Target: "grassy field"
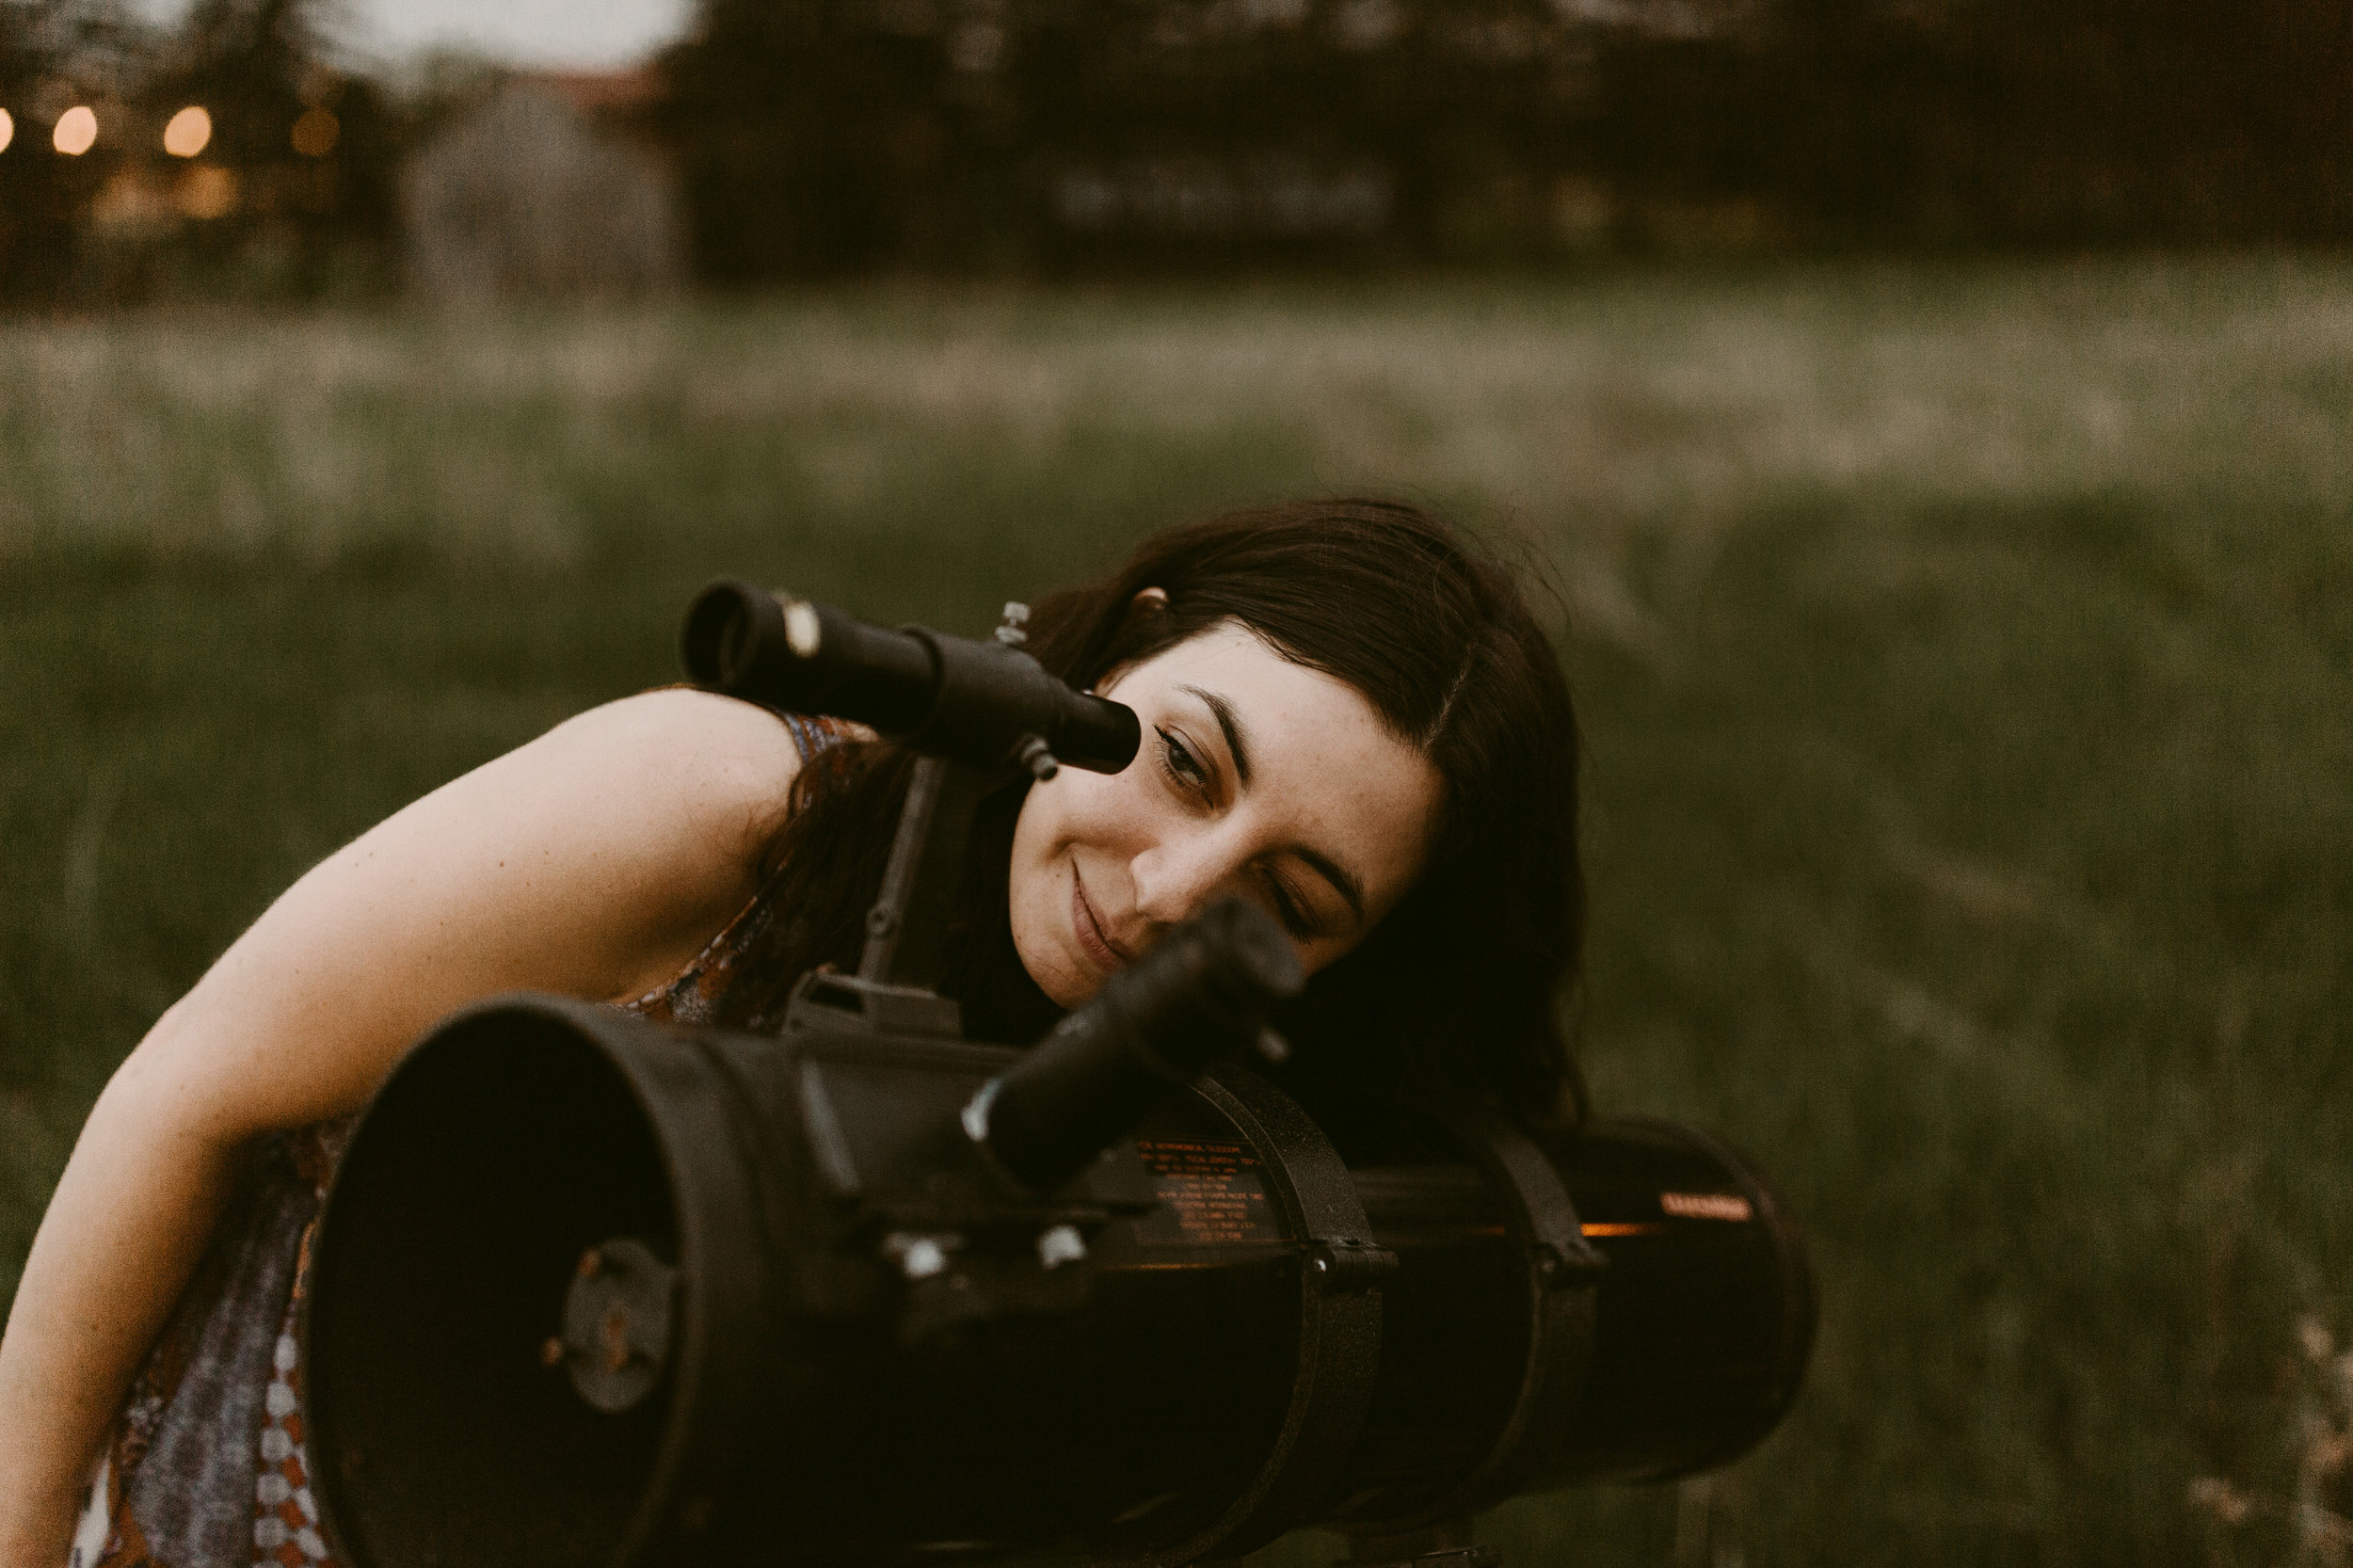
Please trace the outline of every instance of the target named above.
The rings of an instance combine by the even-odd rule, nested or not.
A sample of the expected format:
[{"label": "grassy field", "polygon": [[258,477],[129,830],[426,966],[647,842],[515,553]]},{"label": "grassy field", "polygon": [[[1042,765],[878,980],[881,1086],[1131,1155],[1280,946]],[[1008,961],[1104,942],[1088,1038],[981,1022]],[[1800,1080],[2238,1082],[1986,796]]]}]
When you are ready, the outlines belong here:
[{"label": "grassy field", "polygon": [[937,295],[883,290],[603,315],[194,317],[0,325],[0,1295],[92,1096],[141,1031],[280,886],[375,817],[582,706],[670,678],[675,614],[700,580],[724,569],[839,599],[876,616],[980,631],[999,601],[1108,560],[1142,529],[1241,499],[1367,489],[1406,493],[1535,541],[1560,582],[1589,745],[1594,927],[1581,1027],[1599,1099],[1715,1126],[1776,1171],[1815,1242],[1825,1320],[1809,1390],[1781,1433],[1705,1489],[1604,1492],[1514,1505],[1485,1527],[1533,1562],[2323,1562],[2353,1373],[2353,264],[2256,259],[1832,270],[1313,291]]}]

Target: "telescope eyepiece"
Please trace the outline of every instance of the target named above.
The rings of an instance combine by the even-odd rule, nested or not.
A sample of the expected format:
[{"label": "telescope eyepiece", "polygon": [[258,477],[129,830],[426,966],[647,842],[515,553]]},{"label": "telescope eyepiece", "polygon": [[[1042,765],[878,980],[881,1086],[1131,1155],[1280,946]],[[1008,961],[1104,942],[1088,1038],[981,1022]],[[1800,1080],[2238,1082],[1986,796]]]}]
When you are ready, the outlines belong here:
[{"label": "telescope eyepiece", "polygon": [[776,597],[741,581],[722,580],[709,584],[691,604],[681,631],[681,662],[690,679],[700,687],[732,694],[747,673],[752,650],[760,638],[759,623],[764,609],[774,614],[779,637],[785,632],[783,608]]}]

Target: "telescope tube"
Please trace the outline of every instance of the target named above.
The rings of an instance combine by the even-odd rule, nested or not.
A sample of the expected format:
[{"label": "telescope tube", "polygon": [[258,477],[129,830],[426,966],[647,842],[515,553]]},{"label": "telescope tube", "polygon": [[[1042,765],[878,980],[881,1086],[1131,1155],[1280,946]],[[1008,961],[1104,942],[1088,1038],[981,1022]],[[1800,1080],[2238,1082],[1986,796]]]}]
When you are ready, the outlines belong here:
[{"label": "telescope tube", "polygon": [[1101,773],[1118,773],[1133,759],[1142,731],[1133,712],[1121,704],[1076,692],[1016,647],[960,638],[915,626],[892,631],[867,624],[833,605],[786,597],[741,581],[722,579],[708,585],[691,606],[682,631],[682,664],[696,684],[783,712],[827,715],[865,725],[916,751],[958,760],[986,771],[1031,760],[1024,748],[1034,741],[1053,761]]},{"label": "telescope tube", "polygon": [[[325,1208],[304,1320],[312,1479],[351,1568],[477,1561],[513,1568],[903,1564],[950,1552],[1082,1547],[1091,1561],[1172,1567],[1243,1554],[1289,1528],[1319,1524],[1372,1539],[1489,1506],[1506,1495],[1597,1480],[1655,1480],[1725,1462],[1769,1432],[1793,1400],[1810,1347],[1814,1302],[1798,1237],[1754,1169],[1718,1143],[1663,1124],[1602,1122],[1560,1142],[1389,1105],[1327,1135],[1266,1079],[1223,1067],[1164,1105],[1079,1179],[1100,1202],[1083,1258],[1048,1269],[1028,1249],[1029,1229],[1063,1213],[1026,1197],[993,1210],[923,1182],[866,1194],[885,1213],[929,1213],[936,1269],[901,1271],[881,1236],[844,1217],[844,1193],[920,1151],[1014,1056],[1003,1049],[884,1035],[768,1038],[654,1025],[588,1003],[516,998],[460,1016],[410,1053],[359,1127]],[[669,1297],[644,1397],[606,1401],[540,1350],[565,1332],[585,1259],[631,1251]],[[1536,1240],[1564,1220],[1609,1257],[1599,1274],[1568,1270]],[[902,1325],[918,1309],[949,1329],[910,1339]],[[1144,1208],[1101,1207],[1140,1182]]]}]

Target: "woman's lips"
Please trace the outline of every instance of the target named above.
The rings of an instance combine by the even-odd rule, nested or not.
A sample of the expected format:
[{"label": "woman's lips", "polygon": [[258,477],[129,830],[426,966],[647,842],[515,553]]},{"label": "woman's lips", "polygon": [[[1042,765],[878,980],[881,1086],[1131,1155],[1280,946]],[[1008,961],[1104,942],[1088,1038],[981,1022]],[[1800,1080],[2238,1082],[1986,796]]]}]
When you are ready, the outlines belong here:
[{"label": "woman's lips", "polygon": [[1074,867],[1072,906],[1073,926],[1080,945],[1096,964],[1106,970],[1118,969],[1128,962],[1128,956],[1112,944],[1102,929]]}]

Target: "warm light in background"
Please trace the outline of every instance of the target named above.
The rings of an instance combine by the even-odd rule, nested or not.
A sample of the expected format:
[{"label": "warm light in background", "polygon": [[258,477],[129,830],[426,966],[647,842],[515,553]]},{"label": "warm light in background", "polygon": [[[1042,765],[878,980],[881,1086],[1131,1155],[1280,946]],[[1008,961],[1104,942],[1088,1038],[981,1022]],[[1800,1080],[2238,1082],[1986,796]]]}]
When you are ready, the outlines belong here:
[{"label": "warm light in background", "polygon": [[232,169],[215,165],[204,165],[188,170],[176,192],[176,200],[182,212],[189,217],[201,221],[209,221],[225,216],[235,209],[239,193],[237,178]]},{"label": "warm light in background", "polygon": [[211,139],[213,128],[208,111],[200,105],[189,105],[177,113],[167,125],[163,134],[163,145],[168,153],[179,158],[193,158],[202,152]]},{"label": "warm light in background", "polygon": [[12,118],[6,109],[0,109],[0,152],[5,152],[13,140],[14,127]]},{"label": "warm light in background", "polygon": [[332,113],[322,107],[314,107],[305,112],[294,124],[291,140],[295,151],[306,157],[326,157],[335,146],[340,135],[339,121]]},{"label": "warm light in background", "polygon": [[95,144],[98,134],[98,123],[94,110],[87,105],[74,105],[62,114],[55,125],[53,142],[57,152],[70,156],[79,156],[87,152]]}]

